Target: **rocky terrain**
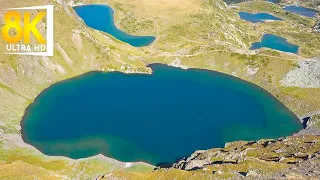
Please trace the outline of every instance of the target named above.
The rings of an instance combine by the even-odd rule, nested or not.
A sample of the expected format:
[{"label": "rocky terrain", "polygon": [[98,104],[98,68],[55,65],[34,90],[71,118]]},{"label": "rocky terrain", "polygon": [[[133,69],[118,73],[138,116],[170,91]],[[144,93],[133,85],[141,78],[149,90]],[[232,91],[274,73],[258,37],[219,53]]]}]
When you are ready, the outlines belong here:
[{"label": "rocky terrain", "polygon": [[312,58],[314,59],[310,59],[310,61],[300,61],[297,63],[297,67],[287,73],[283,80],[279,81],[281,82],[283,86],[292,86],[310,88],[320,88],[320,58]]},{"label": "rocky terrain", "polygon": [[[186,159],[176,163],[173,167],[185,170],[200,169],[213,169],[214,173],[228,173],[237,175],[262,177],[264,176],[277,179],[283,177],[287,177],[295,173],[297,177],[320,177],[319,164],[320,166],[320,144],[319,137],[315,136],[303,136],[299,137],[293,136],[291,137],[275,140],[265,140],[246,142],[240,142],[227,143],[224,149],[213,149],[205,151],[198,151],[196,152]],[[245,171],[240,171],[236,169],[230,168],[227,166],[235,166],[236,163],[240,165],[250,160],[261,162],[261,164],[265,163],[265,167],[254,167],[243,170]],[[272,167],[273,163],[268,164],[267,162],[277,162],[279,167],[285,167],[281,170],[267,175],[263,170],[265,168]]]},{"label": "rocky terrain", "polygon": [[320,33],[320,21],[318,22],[317,22],[313,28],[314,31]]}]

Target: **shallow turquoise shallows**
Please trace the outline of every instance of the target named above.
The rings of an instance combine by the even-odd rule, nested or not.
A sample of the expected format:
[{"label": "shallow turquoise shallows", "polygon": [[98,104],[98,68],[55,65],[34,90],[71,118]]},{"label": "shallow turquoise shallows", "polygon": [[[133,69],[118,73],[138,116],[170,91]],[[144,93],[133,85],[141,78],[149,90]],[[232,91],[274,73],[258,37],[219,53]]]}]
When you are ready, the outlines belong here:
[{"label": "shallow turquoise shallows", "polygon": [[280,51],[293,53],[298,54],[299,46],[289,43],[286,39],[272,34],[265,34],[262,38],[261,42],[258,42],[252,43],[251,50],[259,49],[263,47],[266,47],[272,49],[278,50]]},{"label": "shallow turquoise shallows", "polygon": [[78,15],[80,17],[83,19],[86,25],[94,29],[102,31],[107,33],[113,36],[117,39],[136,47],[140,47],[150,45],[156,38],[153,36],[136,36],[130,35],[120,30],[115,26],[114,21],[113,12],[112,8],[106,5],[85,5],[81,6],[78,6],[74,7],[74,9]]},{"label": "shallow turquoise shallows", "polygon": [[290,12],[294,13],[299,14],[306,17],[315,17],[319,12],[316,10],[312,9],[299,6],[292,5],[294,6],[285,6],[283,9]]},{"label": "shallow turquoise shallows", "polygon": [[279,18],[267,13],[258,13],[254,14],[246,12],[239,12],[239,14],[240,18],[246,21],[254,23],[261,22],[265,22],[267,20],[281,20],[283,19]]},{"label": "shallow turquoise shallows", "polygon": [[260,87],[231,76],[211,71],[194,69],[186,70],[156,64],[151,66],[154,71],[152,75],[133,74],[129,75],[116,72],[110,73],[94,72],[59,83],[52,86],[39,95],[27,110],[22,122],[22,129],[23,139],[47,155],[65,156],[73,158],[84,158],[101,153],[107,156],[123,161],[145,161],[153,164],[170,163],[197,150],[223,146],[227,142],[238,140],[255,140],[263,138],[277,138],[290,135],[300,130],[302,126],[295,115],[291,112],[279,101]]}]

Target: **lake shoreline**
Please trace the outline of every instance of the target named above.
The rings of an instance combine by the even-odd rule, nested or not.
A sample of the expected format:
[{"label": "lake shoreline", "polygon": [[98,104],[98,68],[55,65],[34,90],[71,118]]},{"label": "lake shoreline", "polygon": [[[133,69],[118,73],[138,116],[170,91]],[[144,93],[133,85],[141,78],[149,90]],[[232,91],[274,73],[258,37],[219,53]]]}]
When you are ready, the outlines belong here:
[{"label": "lake shoreline", "polygon": [[[128,44],[133,47],[138,48],[143,48],[148,46],[152,46],[157,40],[157,36],[145,35],[140,35],[130,34],[128,33],[124,30],[118,27],[117,23],[115,21],[115,16],[116,12],[113,8],[113,7],[107,4],[102,4],[96,3],[98,4],[85,4],[75,5],[71,5],[72,9],[76,12],[77,16],[84,22],[84,25],[91,29],[93,29],[101,32],[106,33],[122,43]],[[104,29],[99,29],[91,27],[87,24],[87,20],[83,18],[78,12],[76,9],[79,8],[85,8],[85,7],[89,8],[93,8],[94,6],[97,7],[102,8],[106,8],[111,10],[111,12],[107,12],[111,14],[112,23],[117,31],[114,31],[111,25],[110,32],[106,32],[106,30]],[[146,42],[142,44],[136,44],[135,40],[130,40],[133,42],[127,41],[126,42],[127,37],[123,37],[123,33],[126,36],[131,36],[128,38],[135,39],[145,39],[149,38],[151,39],[147,40],[151,42]],[[89,20],[88,20],[91,24],[93,23],[91,19]],[[109,26],[107,23],[106,27]],[[115,36],[119,35],[118,36],[118,37]]]},{"label": "lake shoreline", "polygon": [[[222,75],[227,76],[231,78],[237,79],[258,87],[263,91],[264,91],[269,94],[273,96],[272,97],[278,100],[291,112],[295,115],[297,122],[301,123],[302,119],[298,118],[298,116],[281,102],[281,100],[274,96],[269,92],[260,86],[251,82],[248,81],[235,76],[220,72],[206,69],[195,68],[191,68],[187,70],[197,70],[208,72],[213,72],[218,73]],[[99,72],[105,73],[109,73],[111,72],[99,71],[91,71],[86,73],[60,81],[51,85],[40,93],[33,102],[34,103],[38,97],[39,97],[48,90],[51,86],[68,81],[75,78],[81,78],[81,77],[92,73]],[[21,135],[24,142],[26,143],[25,138],[24,136],[23,138],[23,134],[26,133],[28,133],[24,131],[24,121],[26,116],[28,115],[28,111],[32,103],[27,107],[27,108],[21,121],[20,120],[21,131]],[[136,73],[129,73],[131,74],[135,74],[140,75],[140,74],[148,76],[154,74],[154,69],[153,71],[152,66],[157,65],[161,65],[171,67],[170,65],[159,63],[152,63],[147,66],[147,67],[151,67],[152,71],[152,73],[151,74],[138,72]],[[303,130],[304,129],[302,129],[295,132],[292,135],[298,134],[299,132]],[[128,74],[121,71],[116,71],[113,73],[119,73]],[[176,68],[181,69],[185,71],[188,71],[186,70],[178,67],[173,67]],[[86,157],[87,158],[94,157],[97,155]],[[61,156],[64,157],[69,158],[71,157],[65,156]],[[44,154],[43,152],[38,149],[40,152]],[[220,148],[218,147],[211,147],[214,148]],[[78,158],[81,159],[85,159],[83,158]],[[50,155],[48,156],[52,156],[54,155]],[[114,160],[118,160],[119,161],[120,160],[116,159]],[[32,146],[34,145],[29,144]],[[109,156],[104,156],[107,157]],[[77,160],[79,159],[74,159]]]},{"label": "lake shoreline", "polygon": [[[299,55],[299,51],[300,47],[296,45],[289,42],[288,39],[272,34],[267,33],[263,35],[259,42],[255,42],[251,44],[250,50],[255,50],[263,48],[268,48],[270,49],[288,53]],[[282,46],[278,47],[277,44],[281,44]],[[280,42],[281,40],[281,43]]]}]

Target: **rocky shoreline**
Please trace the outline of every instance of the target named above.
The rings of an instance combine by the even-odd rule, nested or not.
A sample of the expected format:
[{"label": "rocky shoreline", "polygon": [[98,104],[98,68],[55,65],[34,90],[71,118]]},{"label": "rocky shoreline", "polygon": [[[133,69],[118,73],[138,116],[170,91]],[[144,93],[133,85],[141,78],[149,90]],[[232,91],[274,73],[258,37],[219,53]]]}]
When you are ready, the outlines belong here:
[{"label": "rocky shoreline", "polygon": [[[187,158],[180,161],[172,166],[175,168],[189,171],[191,170],[209,168],[218,168],[219,170],[214,173],[226,173],[222,169],[228,170],[227,173],[231,173],[238,177],[245,176],[249,176],[275,178],[285,178],[291,176],[306,178],[309,177],[320,177],[320,173],[319,169],[320,165],[320,141],[318,136],[305,135],[303,136],[293,136],[285,138],[281,138],[276,140],[268,140],[250,141],[248,142],[242,141],[227,143],[224,148],[219,148],[203,151],[197,151]],[[272,163],[279,163],[287,167],[278,172],[267,174],[269,173],[262,172],[262,169],[256,168],[249,168],[250,170],[243,172],[226,168],[228,166],[233,166],[236,164],[241,164],[252,159],[263,162],[271,163],[270,166],[275,165]]]}]

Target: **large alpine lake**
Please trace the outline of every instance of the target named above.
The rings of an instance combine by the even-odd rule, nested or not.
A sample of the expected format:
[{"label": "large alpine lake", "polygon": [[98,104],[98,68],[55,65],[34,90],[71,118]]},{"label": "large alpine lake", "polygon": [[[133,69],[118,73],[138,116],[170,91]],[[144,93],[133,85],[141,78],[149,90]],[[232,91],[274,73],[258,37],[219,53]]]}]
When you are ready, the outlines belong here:
[{"label": "large alpine lake", "polygon": [[34,146],[46,155],[66,156],[77,159],[92,156],[100,153],[121,161],[145,161],[155,165],[164,162],[172,162],[179,158],[189,155],[196,150],[217,147],[223,147],[226,142],[237,140],[256,140],[262,138],[276,138],[290,135],[300,130],[302,126],[295,115],[291,112],[280,102],[270,94],[257,86],[234,77],[212,71],[192,69],[184,70],[157,64],[151,65],[154,72],[152,75],[134,74],[129,75],[117,72],[108,73],[94,72],[55,84],[40,94],[27,110],[22,122],[22,132],[24,141]]}]

